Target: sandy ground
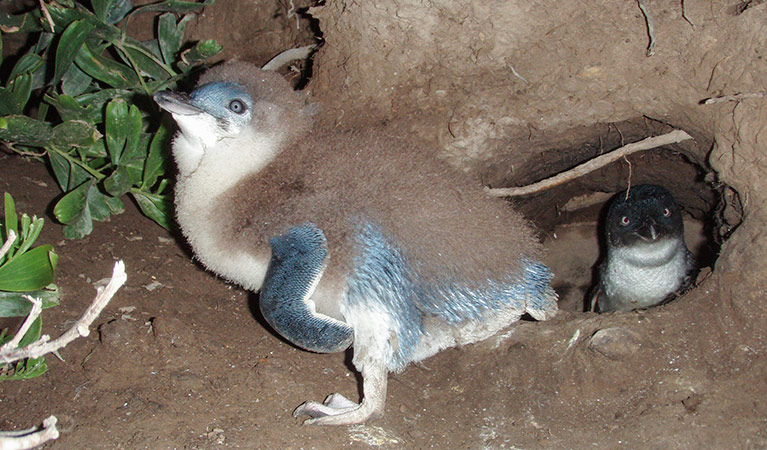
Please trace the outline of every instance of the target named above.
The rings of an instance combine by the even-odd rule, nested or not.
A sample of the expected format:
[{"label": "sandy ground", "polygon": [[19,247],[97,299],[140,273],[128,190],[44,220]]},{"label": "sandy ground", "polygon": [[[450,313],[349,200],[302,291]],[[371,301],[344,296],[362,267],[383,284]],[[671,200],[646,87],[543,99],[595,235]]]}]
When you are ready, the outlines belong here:
[{"label": "sandy ground", "polygon": [[[711,286],[705,280],[698,289],[671,304],[648,311],[598,316],[590,313],[563,312],[549,323],[521,322],[500,335],[477,345],[449,350],[390,377],[385,416],[360,426],[325,428],[303,426],[289,414],[298,403],[337,391],[355,399],[360,379],[349,366],[349,354],[318,355],[298,350],[280,339],[264,325],[254,305],[256,297],[211,276],[194,263],[182,241],[151,223],[130,206],[125,213],[97,226],[92,235],[80,241],[64,241],[59,226],[48,221],[39,243],[53,243],[60,257],[56,280],[63,290],[62,306],[45,311],[44,332],[54,335],[61,333],[88,305],[94,293],[93,283],[109,275],[114,261],[123,258],[130,278],[97,321],[98,331],[71,344],[61,352],[64,361],[48,356],[49,372],[38,379],[0,383],[0,430],[26,429],[53,413],[61,420],[62,437],[45,448],[392,448],[702,448],[759,448],[767,445],[767,409],[763,351],[747,340],[734,347],[717,347],[720,324],[708,322],[701,310],[718,307],[703,295]],[[19,211],[45,214],[52,184],[44,165],[5,155],[0,162],[0,189],[14,193]],[[594,240],[583,224],[558,231],[556,244],[546,245],[554,266],[581,273],[593,263]],[[583,280],[572,282],[577,291]]]}]

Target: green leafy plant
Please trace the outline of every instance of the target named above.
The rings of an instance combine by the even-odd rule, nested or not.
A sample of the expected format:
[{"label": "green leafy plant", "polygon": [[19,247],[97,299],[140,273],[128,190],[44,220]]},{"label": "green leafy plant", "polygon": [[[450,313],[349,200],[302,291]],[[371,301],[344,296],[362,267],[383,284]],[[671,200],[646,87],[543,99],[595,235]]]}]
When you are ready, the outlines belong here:
[{"label": "green leafy plant", "polygon": [[[213,41],[201,41],[186,49],[183,44],[186,24],[193,16],[189,13],[209,4],[214,0],[196,1],[167,0],[134,8],[129,0],[92,0],[84,4],[70,0],[61,0],[25,14],[11,15],[0,12],[0,29],[4,33],[39,33],[36,45],[27,53],[18,58],[0,90],[0,139],[17,152],[47,158],[58,185],[64,193],[52,211],[63,225],[66,238],[80,238],[91,233],[94,220],[101,221],[124,210],[123,196],[128,194],[136,201],[143,213],[165,228],[172,225],[171,180],[165,177],[168,145],[172,129],[171,121],[159,114],[150,98],[156,91],[174,87],[176,81],[220,51],[222,47]],[[155,39],[141,42],[127,35],[126,30],[131,17],[140,13],[157,14]]]},{"label": "green leafy plant", "polygon": [[[0,251],[0,317],[26,317],[30,315],[32,304],[25,296],[29,296],[41,300],[43,309],[58,305],[60,300],[57,286],[52,283],[58,257],[49,244],[31,248],[43,228],[43,219],[35,216],[31,218],[26,214],[18,217],[13,199],[7,192],[4,199],[4,220],[0,229],[1,245],[6,243],[4,252]],[[45,357],[25,359],[14,363],[0,364],[0,380],[32,378],[43,374],[47,368]],[[37,316],[23,336],[19,336],[18,347],[24,347],[40,339],[42,324],[41,316]],[[0,333],[0,347],[13,340],[15,336],[9,334],[4,328]],[[15,235],[13,242],[8,239]]]}]

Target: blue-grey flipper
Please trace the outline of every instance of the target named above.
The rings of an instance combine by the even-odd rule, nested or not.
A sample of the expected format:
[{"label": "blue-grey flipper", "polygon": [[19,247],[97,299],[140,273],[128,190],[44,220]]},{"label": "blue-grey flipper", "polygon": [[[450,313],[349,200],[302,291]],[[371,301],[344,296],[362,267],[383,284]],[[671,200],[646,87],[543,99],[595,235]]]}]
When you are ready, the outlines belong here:
[{"label": "blue-grey flipper", "polygon": [[293,344],[314,352],[327,353],[342,351],[349,347],[353,340],[352,328],[344,322],[316,312],[310,298],[325,268],[328,251],[326,238],[323,232],[312,223],[308,223],[290,229],[284,235],[271,239],[272,257],[260,294],[260,309],[264,317],[273,328]]}]

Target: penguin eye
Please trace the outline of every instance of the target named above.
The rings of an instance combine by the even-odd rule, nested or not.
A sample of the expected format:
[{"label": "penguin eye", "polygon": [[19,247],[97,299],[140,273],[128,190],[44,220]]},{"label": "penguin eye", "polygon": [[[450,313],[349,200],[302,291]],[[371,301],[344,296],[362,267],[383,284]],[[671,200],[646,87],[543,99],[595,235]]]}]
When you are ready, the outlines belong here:
[{"label": "penguin eye", "polygon": [[622,216],[620,220],[620,224],[623,226],[627,226],[630,222],[630,219],[626,216]]},{"label": "penguin eye", "polygon": [[231,101],[229,105],[229,109],[233,112],[240,114],[244,113],[246,109],[246,108],[245,104],[240,100],[236,99]]},{"label": "penguin eye", "polygon": [[671,210],[669,208],[665,208],[663,211],[663,215],[666,217],[669,217],[671,214]]}]

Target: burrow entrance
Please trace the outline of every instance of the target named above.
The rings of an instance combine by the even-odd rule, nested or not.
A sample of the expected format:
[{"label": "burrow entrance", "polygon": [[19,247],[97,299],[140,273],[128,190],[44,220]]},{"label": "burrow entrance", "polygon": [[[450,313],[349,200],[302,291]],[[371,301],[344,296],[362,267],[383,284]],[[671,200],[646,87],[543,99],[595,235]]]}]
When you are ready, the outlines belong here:
[{"label": "burrow entrance", "polygon": [[[686,244],[698,261],[700,281],[713,271],[722,244],[742,221],[742,206],[737,191],[718,181],[706,162],[697,160],[678,145],[674,144],[635,153],[572,181],[535,194],[509,198],[510,202],[538,227],[545,250],[544,261],[555,275],[554,286],[560,297],[560,309],[573,312],[589,310],[587,294],[594,281],[596,266],[604,254],[604,218],[609,201],[616,193],[641,184],[658,184],[670,190],[683,211]],[[551,149],[525,167],[487,168],[484,176],[490,179],[514,178],[517,185],[523,185],[557,174],[623,145],[670,129],[666,126],[643,119],[613,124],[595,125],[596,138],[568,148]]]}]

